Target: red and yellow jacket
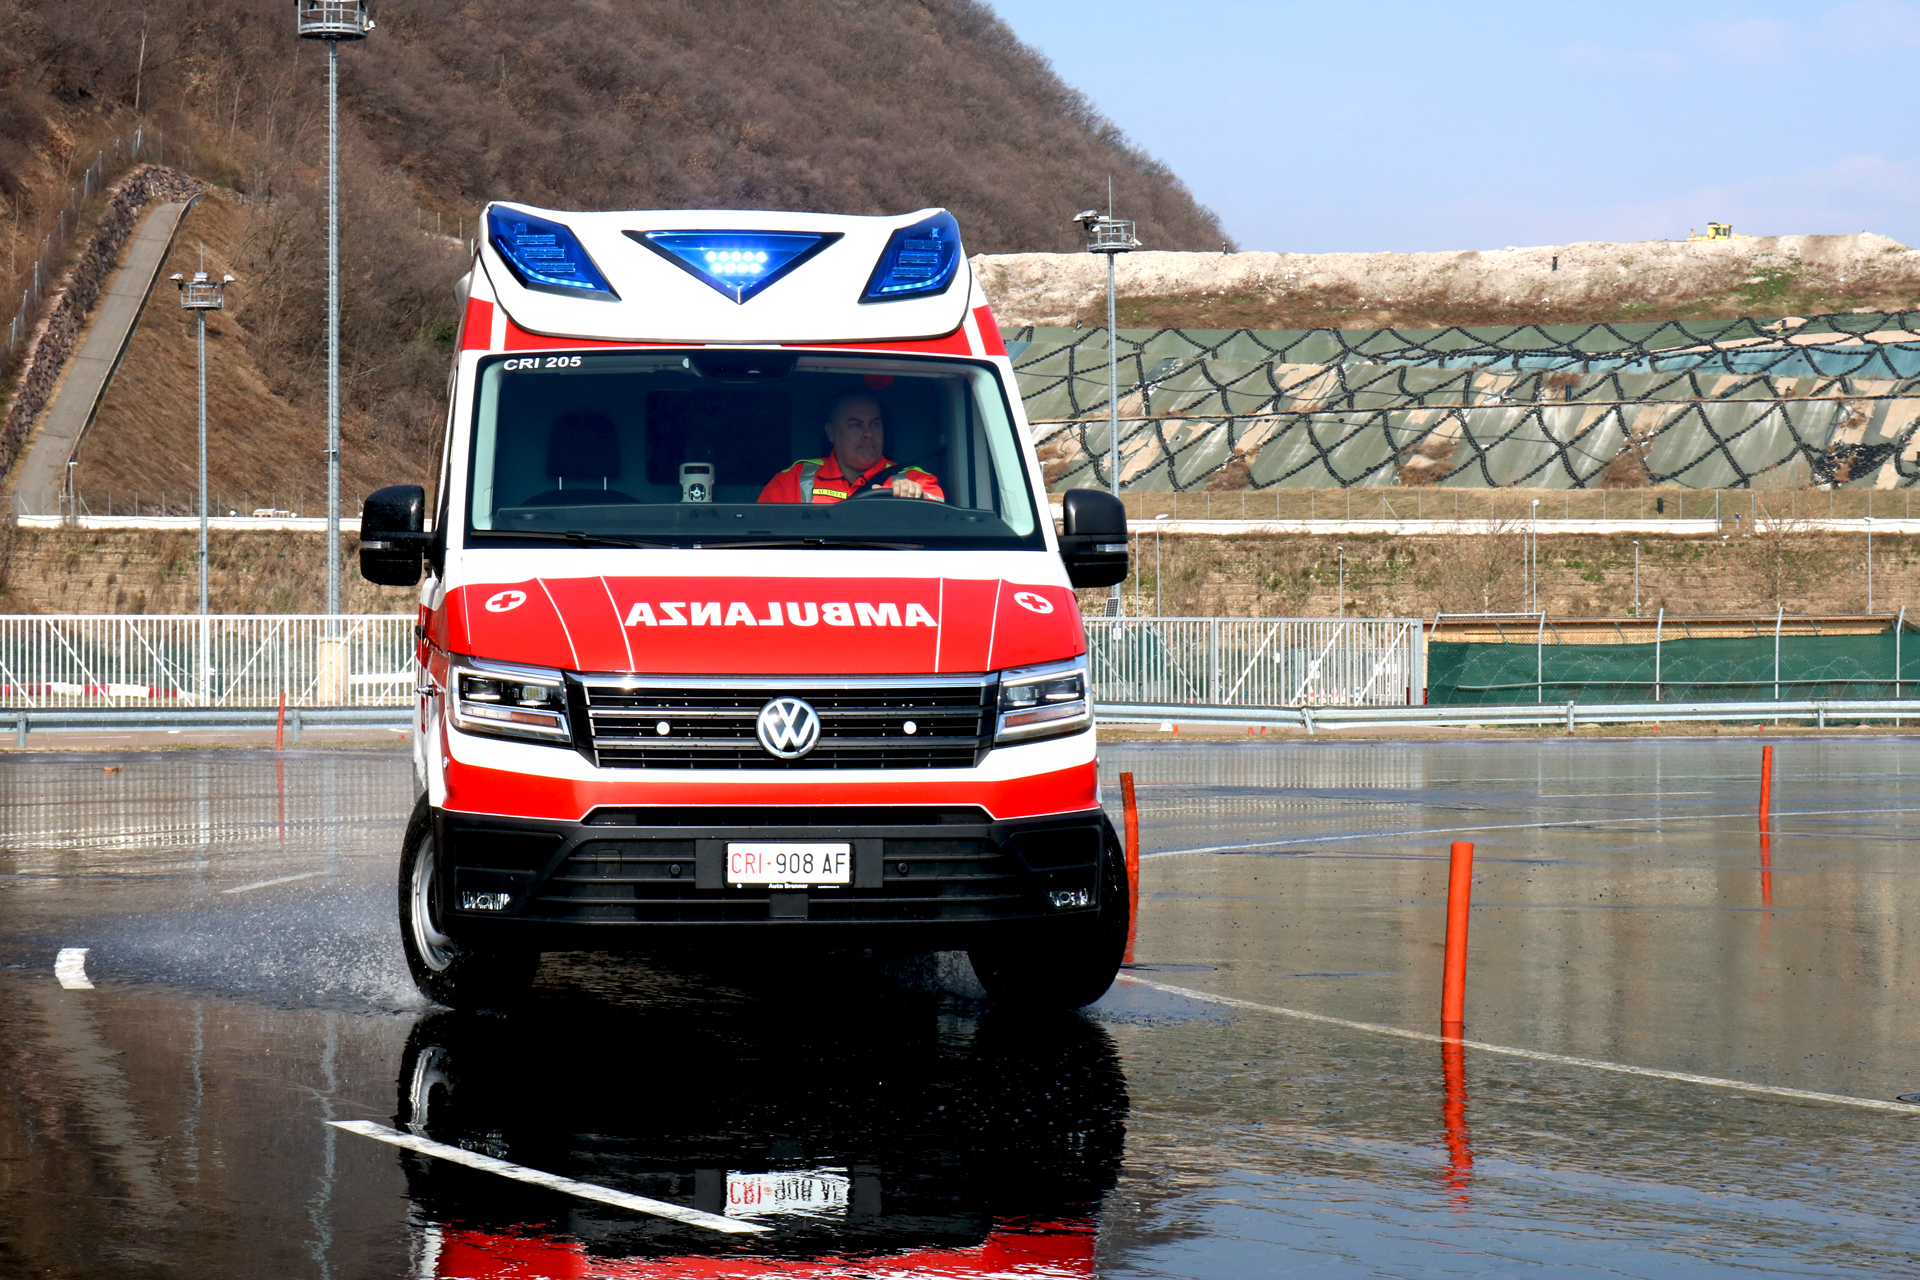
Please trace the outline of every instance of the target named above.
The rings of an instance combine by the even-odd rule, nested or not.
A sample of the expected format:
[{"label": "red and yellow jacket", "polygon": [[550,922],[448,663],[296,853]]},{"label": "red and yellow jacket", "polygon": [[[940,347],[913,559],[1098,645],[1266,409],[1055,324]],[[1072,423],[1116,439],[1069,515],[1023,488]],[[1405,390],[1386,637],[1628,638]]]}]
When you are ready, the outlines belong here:
[{"label": "red and yellow jacket", "polygon": [[[802,459],[777,474],[766,484],[757,501],[764,503],[834,503],[850,498],[862,481],[893,465],[884,456],[859,476],[850,480],[843,475],[837,455],[831,453],[826,459]],[[919,467],[907,466],[895,475],[915,480],[932,497],[944,501],[944,493],[936,477]]]}]

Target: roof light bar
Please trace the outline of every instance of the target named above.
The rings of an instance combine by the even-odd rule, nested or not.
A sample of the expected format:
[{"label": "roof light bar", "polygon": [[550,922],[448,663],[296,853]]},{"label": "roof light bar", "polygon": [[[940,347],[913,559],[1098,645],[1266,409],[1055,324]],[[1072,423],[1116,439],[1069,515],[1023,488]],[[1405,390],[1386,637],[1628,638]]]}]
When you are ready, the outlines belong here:
[{"label": "roof light bar", "polygon": [[508,208],[493,206],[488,209],[488,227],[490,240],[519,283],[528,289],[571,296],[619,301],[619,296],[569,227]]},{"label": "roof light bar", "polygon": [[920,222],[893,232],[859,301],[864,303],[923,297],[944,292],[954,279],[962,256],[958,225],[952,215],[943,210]]},{"label": "roof light bar", "polygon": [[841,238],[843,233],[709,230],[629,232],[623,234],[675,264],[738,304],[742,304]]}]

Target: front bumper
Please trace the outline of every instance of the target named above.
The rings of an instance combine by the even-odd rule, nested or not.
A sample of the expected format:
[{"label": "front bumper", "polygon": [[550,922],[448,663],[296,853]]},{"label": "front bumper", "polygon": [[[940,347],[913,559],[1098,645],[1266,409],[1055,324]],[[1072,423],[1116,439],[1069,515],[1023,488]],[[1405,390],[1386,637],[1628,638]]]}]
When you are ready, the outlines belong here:
[{"label": "front bumper", "polygon": [[[988,938],[1087,918],[1097,910],[1105,819],[1100,809],[999,822],[974,806],[717,806],[643,809],[601,807],[577,823],[435,811],[442,921],[450,934],[476,944],[505,943],[554,950],[658,945],[721,933],[857,945],[908,945],[921,950],[957,949]],[[726,844],[735,840],[846,841],[853,845],[852,885],[801,890],[726,884]],[[1054,908],[1049,893],[1086,891],[1087,907]],[[475,901],[500,904],[497,909],[472,910]]]}]

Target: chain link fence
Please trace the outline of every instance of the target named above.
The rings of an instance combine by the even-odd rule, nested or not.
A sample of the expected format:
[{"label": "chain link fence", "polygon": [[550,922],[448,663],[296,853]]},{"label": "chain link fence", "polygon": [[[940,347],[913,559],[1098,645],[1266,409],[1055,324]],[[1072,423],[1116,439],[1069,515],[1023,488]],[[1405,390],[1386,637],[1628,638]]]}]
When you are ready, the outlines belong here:
[{"label": "chain link fence", "polygon": [[[1162,493],[1368,486],[1592,488],[1868,485],[1903,488],[1920,480],[1920,312],[1819,316],[1797,323],[1751,320],[1399,330],[1119,330],[1121,483],[1128,491]],[[1008,344],[1050,488],[1110,487],[1106,330],[1026,329],[1008,331]]]}]

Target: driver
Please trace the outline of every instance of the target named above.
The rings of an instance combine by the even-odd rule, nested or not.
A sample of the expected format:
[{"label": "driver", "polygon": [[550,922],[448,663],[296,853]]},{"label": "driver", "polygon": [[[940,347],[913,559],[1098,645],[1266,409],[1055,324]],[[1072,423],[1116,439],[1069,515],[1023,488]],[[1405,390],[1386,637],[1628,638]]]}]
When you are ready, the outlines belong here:
[{"label": "driver", "polygon": [[833,447],[828,458],[803,459],[776,474],[765,486],[757,501],[764,503],[838,503],[876,485],[900,498],[921,498],[944,502],[944,493],[935,475],[915,466],[895,466],[883,456],[884,423],[881,408],[873,398],[852,394],[836,401],[823,428]]}]

